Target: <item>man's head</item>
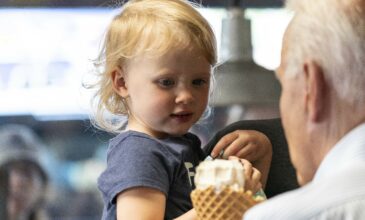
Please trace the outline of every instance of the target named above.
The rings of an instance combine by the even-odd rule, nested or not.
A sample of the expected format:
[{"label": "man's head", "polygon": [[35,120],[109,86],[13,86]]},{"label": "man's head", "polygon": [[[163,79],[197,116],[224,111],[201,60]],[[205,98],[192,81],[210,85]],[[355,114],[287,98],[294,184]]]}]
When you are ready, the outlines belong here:
[{"label": "man's head", "polygon": [[297,171],[299,183],[303,185],[312,179],[320,163],[328,152],[339,139],[351,129],[365,120],[365,72],[365,0],[287,0],[287,7],[294,10],[294,16],[286,31],[283,42],[281,63],[277,74],[282,86],[282,94],[280,104],[281,114],[286,135],[288,140],[291,159]]}]

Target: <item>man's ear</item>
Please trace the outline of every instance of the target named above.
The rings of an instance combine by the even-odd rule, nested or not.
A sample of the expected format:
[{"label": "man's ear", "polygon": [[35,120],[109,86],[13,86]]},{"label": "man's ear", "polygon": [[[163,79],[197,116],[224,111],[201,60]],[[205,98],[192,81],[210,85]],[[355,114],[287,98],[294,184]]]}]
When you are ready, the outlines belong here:
[{"label": "man's ear", "polygon": [[327,94],[327,86],[325,81],[324,74],[322,67],[315,62],[311,60],[304,63],[303,68],[304,73],[305,77],[306,89],[306,101],[307,105],[306,106],[309,117],[310,120],[314,122],[318,122],[322,120],[328,106],[326,102]]},{"label": "man's ear", "polygon": [[114,91],[122,97],[125,98],[129,95],[127,87],[126,82],[125,74],[123,70],[119,68],[117,68],[117,69],[113,71],[111,77],[112,75],[112,79],[113,87]]}]

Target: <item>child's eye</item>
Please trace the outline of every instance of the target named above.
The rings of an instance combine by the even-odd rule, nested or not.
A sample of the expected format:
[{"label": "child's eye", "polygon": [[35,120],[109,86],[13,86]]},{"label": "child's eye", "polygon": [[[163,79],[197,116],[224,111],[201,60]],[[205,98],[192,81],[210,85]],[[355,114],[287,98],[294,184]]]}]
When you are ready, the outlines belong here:
[{"label": "child's eye", "polygon": [[192,84],[196,86],[200,86],[205,84],[208,82],[206,80],[202,79],[196,79],[194,80],[193,80]]},{"label": "child's eye", "polygon": [[160,79],[162,80],[158,80],[158,84],[163,87],[170,87],[174,85],[175,85],[175,81],[170,79]]}]

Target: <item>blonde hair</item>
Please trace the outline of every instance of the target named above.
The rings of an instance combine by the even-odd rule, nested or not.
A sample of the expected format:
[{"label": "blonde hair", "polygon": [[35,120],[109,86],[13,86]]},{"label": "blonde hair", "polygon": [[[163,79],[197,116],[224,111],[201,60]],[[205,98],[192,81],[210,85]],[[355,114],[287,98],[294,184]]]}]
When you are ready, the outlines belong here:
[{"label": "blonde hair", "polygon": [[339,98],[345,102],[349,103],[353,108],[363,108],[365,101],[365,42],[365,0],[287,0],[286,7],[294,11],[293,25],[291,25],[287,39],[290,43],[297,45],[289,47],[287,52],[288,62],[288,74],[296,75],[300,72],[301,63],[306,59],[310,58],[315,60],[324,70],[325,77]]},{"label": "blonde hair", "polygon": [[92,101],[96,109],[93,120],[95,126],[111,132],[116,132],[121,130],[123,122],[119,121],[113,116],[126,116],[128,113],[128,109],[123,99],[113,90],[111,74],[118,68],[124,68],[128,60],[133,58],[142,54],[148,54],[156,56],[162,55],[175,48],[183,48],[192,46],[199,50],[202,54],[213,67],[217,63],[216,50],[216,40],[212,29],[207,21],[196,9],[198,5],[192,3],[187,0],[131,0],[123,5],[121,13],[115,16],[108,29],[105,38],[103,47],[97,60],[96,65],[103,68],[98,74],[97,82],[92,86],[97,89]]}]

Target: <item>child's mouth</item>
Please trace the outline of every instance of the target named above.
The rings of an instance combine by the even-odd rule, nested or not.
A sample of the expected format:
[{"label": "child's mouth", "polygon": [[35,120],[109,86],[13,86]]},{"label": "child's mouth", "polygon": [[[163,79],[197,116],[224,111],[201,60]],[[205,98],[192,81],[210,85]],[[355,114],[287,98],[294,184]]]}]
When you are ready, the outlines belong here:
[{"label": "child's mouth", "polygon": [[191,113],[180,113],[176,114],[171,114],[171,117],[175,120],[179,121],[180,122],[186,122],[190,120],[193,114]]}]

